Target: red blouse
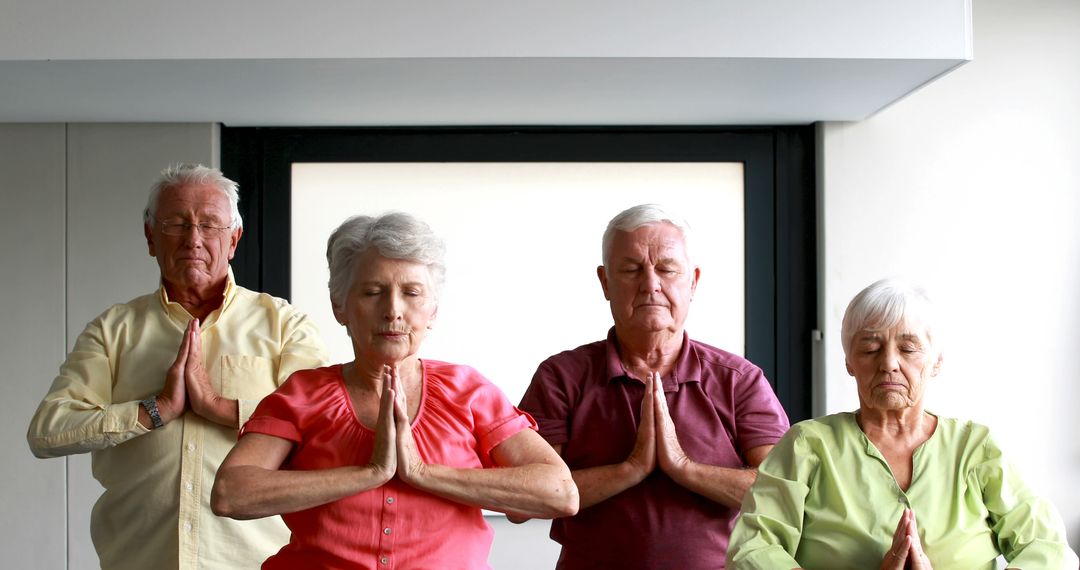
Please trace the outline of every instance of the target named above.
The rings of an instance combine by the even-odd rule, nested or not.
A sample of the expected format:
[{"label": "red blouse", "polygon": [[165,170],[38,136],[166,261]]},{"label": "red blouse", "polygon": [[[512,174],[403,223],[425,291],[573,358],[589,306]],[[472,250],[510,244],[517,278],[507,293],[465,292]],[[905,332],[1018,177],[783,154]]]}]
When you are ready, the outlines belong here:
[{"label": "red blouse", "polygon": [[[264,562],[263,569],[329,568],[413,569],[420,568],[461,569],[486,568],[493,532],[482,516],[481,509],[440,498],[405,484],[396,477],[383,486],[313,508],[281,516],[292,532],[290,543]],[[500,390],[470,367],[423,359],[422,397],[411,429],[418,451],[425,462],[461,468],[493,467],[490,450],[523,429],[537,429],[531,417],[515,408]],[[376,434],[358,421],[343,380],[341,364],[296,372],[279,389],[264,399],[240,432],[240,438],[249,433],[261,433],[288,440],[296,444],[281,469],[321,469],[369,463]]]}]

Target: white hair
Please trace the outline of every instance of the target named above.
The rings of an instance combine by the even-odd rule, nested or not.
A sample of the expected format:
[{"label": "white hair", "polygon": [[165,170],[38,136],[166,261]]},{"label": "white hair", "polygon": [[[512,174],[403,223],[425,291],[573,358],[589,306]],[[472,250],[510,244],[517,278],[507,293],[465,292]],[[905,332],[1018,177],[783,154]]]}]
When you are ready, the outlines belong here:
[{"label": "white hair", "polygon": [[663,223],[669,223],[681,231],[685,249],[689,258],[690,227],[685,219],[666,210],[658,204],[641,204],[629,208],[619,213],[609,222],[602,239],[602,260],[605,267],[607,267],[616,232],[631,232],[648,225]]},{"label": "white hair", "polygon": [[859,331],[885,331],[906,320],[913,320],[923,325],[930,345],[936,349],[935,339],[935,312],[933,304],[924,288],[898,278],[885,278],[871,284],[858,293],[849,304],[844,315],[841,328],[841,339],[845,355],[848,354],[855,336]]},{"label": "white hair", "polygon": [[445,279],[444,243],[431,229],[428,224],[411,215],[400,212],[390,212],[377,216],[354,216],[349,218],[333,231],[328,240],[326,253],[330,276],[328,284],[332,305],[338,310],[343,309],[354,278],[357,258],[372,247],[383,257],[424,264],[429,270],[436,299]]},{"label": "white hair", "polygon": [[230,224],[230,229],[243,228],[242,219],[238,208],[239,196],[237,183],[225,177],[219,170],[207,167],[200,164],[177,164],[170,165],[161,171],[158,178],[151,187],[146,207],[144,211],[144,223],[152,227],[156,224],[156,219],[158,202],[161,192],[166,189],[191,185],[211,185],[220,191],[229,201],[231,217]]}]

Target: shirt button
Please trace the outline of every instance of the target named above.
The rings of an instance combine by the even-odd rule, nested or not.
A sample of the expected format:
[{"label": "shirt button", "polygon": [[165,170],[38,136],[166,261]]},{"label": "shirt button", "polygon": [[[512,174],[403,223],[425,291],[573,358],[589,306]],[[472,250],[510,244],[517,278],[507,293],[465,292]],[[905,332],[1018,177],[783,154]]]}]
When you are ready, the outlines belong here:
[{"label": "shirt button", "polygon": [[384,565],[387,565],[389,561],[388,557],[383,556],[383,557],[380,558],[380,563]]},{"label": "shirt button", "polygon": [[188,491],[192,491],[193,489],[193,485],[191,482],[187,482],[185,485],[186,490]]},{"label": "shirt button", "polygon": [[393,504],[395,500],[394,497],[387,497],[386,499],[386,503],[389,504]]},{"label": "shirt button", "polygon": [[184,530],[187,532],[191,532],[192,530],[192,524],[189,522],[185,522],[184,525]]},{"label": "shirt button", "polygon": [[190,452],[194,452],[196,448],[195,444],[193,443],[189,443],[187,446],[187,450]]},{"label": "shirt button", "polygon": [[385,535],[390,535],[391,533],[392,532],[390,527],[386,527],[388,528],[384,528],[383,531]]}]

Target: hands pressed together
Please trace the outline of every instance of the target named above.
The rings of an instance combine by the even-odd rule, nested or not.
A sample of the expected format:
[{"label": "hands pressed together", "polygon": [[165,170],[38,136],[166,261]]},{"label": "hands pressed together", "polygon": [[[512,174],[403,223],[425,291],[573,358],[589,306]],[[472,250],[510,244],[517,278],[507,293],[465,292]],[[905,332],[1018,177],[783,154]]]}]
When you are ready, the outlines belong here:
[{"label": "hands pressed together", "polygon": [[406,483],[415,484],[423,477],[426,466],[420,456],[412,436],[405,390],[401,384],[397,366],[384,366],[382,390],[376,429],[376,437],[370,466],[384,481],[388,481],[396,475]]},{"label": "hands pressed together", "polygon": [[680,474],[688,468],[692,463],[680,445],[673,421],[670,415],[659,374],[654,372],[648,375],[645,382],[645,392],[641,405],[641,412],[635,445],[626,462],[636,469],[640,479],[644,479],[658,467],[674,479],[678,480]]},{"label": "hands pressed together", "polygon": [[915,515],[911,509],[905,509],[894,533],[892,544],[884,557],[880,566],[881,570],[931,570],[932,566],[922,547],[918,532]]},{"label": "hands pressed together", "polygon": [[162,392],[157,395],[157,404],[162,421],[166,424],[180,416],[189,408],[198,415],[216,423],[237,428],[239,420],[236,401],[222,396],[215,391],[204,366],[201,348],[200,324],[198,319],[192,319],[187,326],[176,358],[166,374],[166,380]]}]

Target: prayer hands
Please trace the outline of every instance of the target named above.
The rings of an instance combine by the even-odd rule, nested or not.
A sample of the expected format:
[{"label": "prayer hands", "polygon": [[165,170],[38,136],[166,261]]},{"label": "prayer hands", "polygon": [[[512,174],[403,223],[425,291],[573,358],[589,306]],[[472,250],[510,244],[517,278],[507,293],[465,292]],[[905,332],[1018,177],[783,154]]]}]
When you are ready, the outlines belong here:
[{"label": "prayer hands", "polygon": [[384,366],[382,391],[376,429],[375,442],[369,466],[386,481],[391,480],[397,469],[397,428],[395,424],[395,385],[397,381],[397,367]]},{"label": "prayer hands", "polygon": [[642,479],[658,467],[663,471],[671,475],[688,466],[691,462],[680,445],[673,421],[670,416],[662,386],[660,375],[654,372],[648,375],[645,382],[645,390],[641,405],[641,414],[634,448],[626,461],[635,469]]},{"label": "prayer hands", "polygon": [[[188,403],[196,414],[216,423],[237,427],[239,422],[235,401],[224,398],[215,391],[204,367],[201,349],[201,332],[199,320],[193,318],[189,323],[177,358],[183,377]],[[178,365],[174,362],[174,368]]]},{"label": "prayer hands", "polygon": [[192,319],[187,326],[176,359],[167,371],[164,387],[156,397],[159,412],[162,422],[166,424],[180,416],[188,409],[213,422],[237,428],[239,422],[237,401],[219,395],[214,389],[204,367],[201,346],[200,325],[198,319]]},{"label": "prayer hands", "polygon": [[919,536],[914,512],[910,509],[905,509],[894,534],[892,545],[886,553],[880,566],[881,570],[933,570],[928,558],[923,550]]},{"label": "prayer hands", "polygon": [[650,373],[646,378],[645,389],[640,409],[640,417],[635,445],[627,461],[635,470],[642,480],[657,467],[656,449],[655,406],[654,404],[655,394],[653,374]]},{"label": "prayer hands", "polygon": [[422,480],[427,466],[423,461],[413,440],[408,412],[408,403],[406,397],[406,392],[394,367],[393,382],[395,390],[394,407],[394,420],[396,428],[397,475],[408,484],[415,485]]},{"label": "prayer hands", "polygon": [[654,413],[656,425],[657,443],[657,462],[661,470],[674,478],[676,473],[686,468],[692,463],[680,445],[674,424],[671,418],[662,386],[660,375],[656,373],[653,382],[655,409]]}]

